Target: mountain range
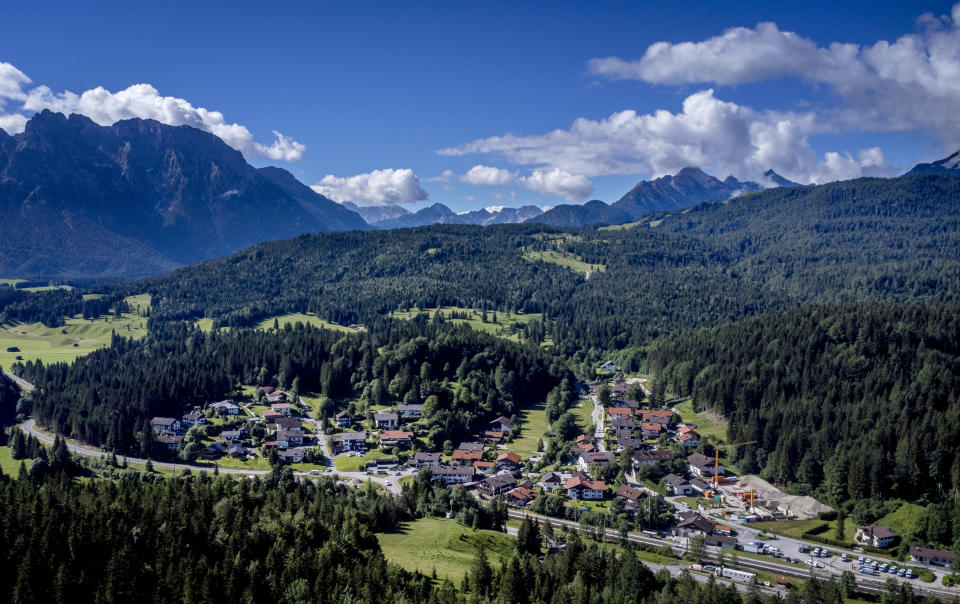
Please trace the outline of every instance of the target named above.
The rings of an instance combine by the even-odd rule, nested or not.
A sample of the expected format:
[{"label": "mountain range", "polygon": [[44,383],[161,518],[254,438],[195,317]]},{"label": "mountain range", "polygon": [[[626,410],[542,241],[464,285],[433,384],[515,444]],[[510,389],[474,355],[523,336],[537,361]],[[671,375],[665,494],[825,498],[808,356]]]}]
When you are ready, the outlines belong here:
[{"label": "mountain range", "polygon": [[502,207],[495,207],[460,213],[455,212],[442,203],[436,203],[412,213],[399,205],[379,206],[358,206],[350,201],[342,204],[349,209],[358,213],[372,226],[383,229],[416,227],[434,224],[458,224],[486,226],[493,224],[511,224],[523,222],[543,214],[543,210],[533,205],[522,206],[518,208]]},{"label": "mountain range", "polygon": [[39,276],[81,279],[127,278],[162,273],[182,265],[231,253],[263,241],[321,231],[370,228],[359,215],[313,191],[281,168],[254,168],[236,151],[215,135],[187,126],[173,127],[151,120],[129,119],[104,127],[83,116],[42,111],[29,120],[23,132],[12,137],[0,129],[0,241],[0,274],[29,277]]}]

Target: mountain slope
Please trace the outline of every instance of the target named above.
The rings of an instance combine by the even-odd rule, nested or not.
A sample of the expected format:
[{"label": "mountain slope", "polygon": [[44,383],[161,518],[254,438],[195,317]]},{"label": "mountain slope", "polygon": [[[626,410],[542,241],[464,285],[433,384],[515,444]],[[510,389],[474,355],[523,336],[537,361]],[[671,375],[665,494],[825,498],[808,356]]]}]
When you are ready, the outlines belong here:
[{"label": "mountain slope", "polygon": [[266,240],[331,229],[368,228],[361,218],[297,182],[290,174],[276,168],[257,170],[217,136],[189,127],[170,127],[151,120],[130,119],[103,128],[80,114],[70,116],[44,111],[31,118],[22,134],[0,137],[0,239],[17,243],[0,249],[0,274],[88,279],[128,277],[160,273],[178,265],[229,253]]},{"label": "mountain slope", "polygon": [[960,175],[960,149],[946,158],[930,163],[923,163],[915,165],[906,175],[933,173],[940,173]]}]

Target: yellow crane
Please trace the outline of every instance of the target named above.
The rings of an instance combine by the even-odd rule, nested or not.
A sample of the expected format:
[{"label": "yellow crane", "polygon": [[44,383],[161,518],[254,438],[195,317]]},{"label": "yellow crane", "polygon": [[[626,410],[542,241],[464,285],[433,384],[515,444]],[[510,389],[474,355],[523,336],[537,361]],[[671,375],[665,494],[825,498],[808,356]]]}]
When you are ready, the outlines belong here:
[{"label": "yellow crane", "polygon": [[718,490],[719,482],[719,449],[734,449],[743,446],[756,443],[758,441],[747,441],[726,445],[719,445],[715,446],[715,471],[713,479],[714,485],[714,491]]}]

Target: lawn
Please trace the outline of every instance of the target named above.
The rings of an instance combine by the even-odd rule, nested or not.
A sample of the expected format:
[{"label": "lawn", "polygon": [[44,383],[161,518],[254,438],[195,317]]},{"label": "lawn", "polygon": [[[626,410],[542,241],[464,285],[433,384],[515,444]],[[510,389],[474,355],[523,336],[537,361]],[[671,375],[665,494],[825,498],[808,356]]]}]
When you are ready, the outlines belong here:
[{"label": "lawn", "polygon": [[[24,362],[31,360],[40,360],[47,364],[58,362],[71,362],[78,357],[89,353],[95,350],[109,346],[112,332],[124,337],[141,338],[147,333],[146,327],[147,319],[132,313],[124,314],[119,318],[107,316],[89,320],[78,317],[66,319],[63,327],[49,328],[40,323],[29,324],[13,322],[0,325],[0,366],[8,368],[20,359]],[[7,348],[15,348],[20,350],[8,352]]]},{"label": "lawn", "polygon": [[258,456],[248,461],[244,461],[225,456],[213,461],[209,461],[197,460],[196,465],[211,467],[216,466],[223,468],[250,470],[271,470],[268,460]]},{"label": "lawn", "polygon": [[538,444],[549,427],[547,423],[545,411],[545,400],[518,410],[518,416],[521,422],[521,434],[507,447],[525,458],[538,454]]},{"label": "lawn", "polygon": [[[432,318],[438,310],[442,312],[446,320],[455,324],[465,324],[478,331],[484,331],[503,338],[515,341],[520,341],[519,332],[525,324],[535,320],[542,321],[542,313],[518,313],[486,311],[486,321],[484,321],[484,311],[480,309],[445,306],[440,308],[415,308],[404,311],[394,311],[389,314],[390,317],[401,320],[409,320],[421,314],[426,314]],[[548,336],[541,345],[546,346],[552,344],[552,339]],[[467,318],[450,318],[454,312]]]},{"label": "lawn", "polygon": [[578,419],[578,423],[585,431],[593,422],[592,415],[594,408],[594,404],[591,398],[585,397],[580,400],[581,406],[572,408],[572,411]]},{"label": "lawn", "polygon": [[256,326],[257,329],[268,330],[273,328],[275,320],[281,328],[288,324],[293,325],[299,322],[321,328],[349,333],[354,333],[359,330],[353,327],[349,327],[332,322],[327,321],[311,313],[307,314],[301,313],[292,313],[274,317],[270,317],[259,322]]},{"label": "lawn", "polygon": [[357,457],[350,457],[346,455],[340,455],[334,459],[334,465],[340,471],[346,471],[353,472],[362,471],[366,464],[380,458],[391,456],[383,452],[379,449],[371,449],[361,456]]},{"label": "lawn", "polygon": [[10,448],[7,446],[2,446],[0,449],[0,468],[4,475],[10,476],[15,478],[18,474],[21,461],[13,459]]},{"label": "lawn", "polygon": [[590,264],[583,261],[581,257],[570,252],[557,250],[534,251],[524,249],[523,254],[524,259],[531,262],[541,261],[554,264],[578,272],[585,274],[596,272],[606,272],[606,265],[602,264]]},{"label": "lawn", "polygon": [[706,437],[713,437],[715,440],[726,441],[727,422],[718,419],[714,414],[706,413],[699,413],[694,411],[692,400],[689,399],[674,406],[673,410],[680,415],[683,422],[690,422],[696,424],[698,433]]},{"label": "lawn", "polygon": [[414,522],[404,523],[398,531],[376,535],[386,559],[410,571],[418,571],[428,576],[435,570],[438,578],[451,580],[455,585],[459,585],[473,563],[478,548],[482,545],[491,566],[498,568],[514,551],[514,539],[506,534],[487,530],[474,531],[468,527],[463,527],[454,520],[431,518],[424,518]]}]

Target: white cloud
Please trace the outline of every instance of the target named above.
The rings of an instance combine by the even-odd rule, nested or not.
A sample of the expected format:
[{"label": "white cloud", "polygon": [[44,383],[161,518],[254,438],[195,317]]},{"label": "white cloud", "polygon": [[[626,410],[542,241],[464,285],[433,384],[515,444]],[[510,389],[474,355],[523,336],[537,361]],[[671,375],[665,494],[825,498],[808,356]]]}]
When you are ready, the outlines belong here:
[{"label": "white cloud", "polygon": [[243,125],[228,122],[220,112],[194,106],[184,99],[160,95],[154,87],[148,84],[136,84],[117,92],[111,92],[100,86],[78,94],[68,91],[54,93],[49,87],[41,85],[28,90],[24,89],[32,81],[9,63],[0,63],[0,109],[11,100],[21,105],[16,112],[0,115],[0,127],[4,124],[11,126],[11,133],[22,131],[25,120],[24,115],[46,109],[67,114],[79,112],[101,125],[110,125],[119,120],[134,118],[153,119],[168,125],[189,125],[212,133],[248,157],[259,156],[290,162],[301,160],[305,145],[274,131],[275,140],[269,145],[255,141],[249,130]]},{"label": "white cloud", "polygon": [[484,210],[490,213],[497,213],[502,211],[507,206],[499,205],[495,205],[493,206],[488,206],[484,208]]},{"label": "white cloud", "polygon": [[476,185],[497,186],[507,186],[513,183],[516,177],[516,174],[504,169],[480,165],[476,165],[460,178],[465,182]]},{"label": "white cloud", "polygon": [[585,201],[594,191],[594,187],[584,175],[574,174],[558,168],[547,170],[535,169],[530,176],[526,178],[524,183],[526,187],[546,195],[558,195],[569,201]]},{"label": "white cloud", "polygon": [[421,186],[418,178],[411,169],[384,169],[347,177],[337,177],[331,174],[326,176],[318,183],[312,186],[315,191],[338,202],[353,201],[363,205],[389,205],[422,201],[428,199],[428,194]]},{"label": "white cloud", "polygon": [[587,63],[591,73],[615,79],[632,79],[661,84],[704,83],[730,85],[760,81],[785,76],[828,86],[841,101],[840,109],[825,109],[820,112],[820,121],[835,129],[858,129],[874,131],[919,131],[932,136],[947,148],[953,149],[960,138],[960,122],[955,118],[960,111],[960,4],[956,4],[948,16],[921,15],[917,20],[918,30],[892,42],[884,40],[866,46],[835,42],[823,47],[793,32],[781,31],[774,23],[760,23],[753,28],[737,27],[704,41],[672,44],[661,42],[649,46],[640,59],[630,61],[615,57],[593,59]]},{"label": "white cloud", "polygon": [[440,176],[433,177],[424,179],[427,182],[448,182],[457,176],[454,171],[447,169],[442,172]]}]

